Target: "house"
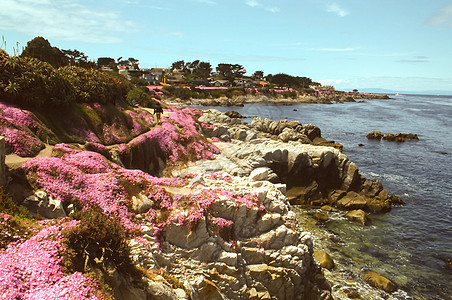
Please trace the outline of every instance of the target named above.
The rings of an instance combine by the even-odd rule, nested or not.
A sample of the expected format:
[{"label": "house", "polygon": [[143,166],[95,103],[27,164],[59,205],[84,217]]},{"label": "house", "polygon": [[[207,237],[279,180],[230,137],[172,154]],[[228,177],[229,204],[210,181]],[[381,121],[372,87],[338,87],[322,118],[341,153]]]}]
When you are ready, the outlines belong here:
[{"label": "house", "polygon": [[161,80],[161,77],[157,75],[153,75],[149,73],[143,73],[140,77],[147,81],[150,85],[156,85],[160,84]]},{"label": "house", "polygon": [[264,87],[268,85],[269,83],[267,81],[261,80],[259,81],[257,81],[255,82],[258,87]]},{"label": "house", "polygon": [[112,72],[114,71],[111,67],[107,66],[101,66],[100,69],[102,71],[108,72]]},{"label": "house", "polygon": [[211,82],[212,87],[213,86],[220,87],[227,87],[231,86],[230,82],[227,80],[217,80],[213,82]]},{"label": "house", "polygon": [[185,77],[183,73],[176,72],[173,72],[173,73],[167,76],[167,83],[173,85],[177,85],[184,84],[185,82]]},{"label": "house", "polygon": [[234,81],[235,86],[242,86],[244,87],[248,81],[247,79],[242,78]]}]

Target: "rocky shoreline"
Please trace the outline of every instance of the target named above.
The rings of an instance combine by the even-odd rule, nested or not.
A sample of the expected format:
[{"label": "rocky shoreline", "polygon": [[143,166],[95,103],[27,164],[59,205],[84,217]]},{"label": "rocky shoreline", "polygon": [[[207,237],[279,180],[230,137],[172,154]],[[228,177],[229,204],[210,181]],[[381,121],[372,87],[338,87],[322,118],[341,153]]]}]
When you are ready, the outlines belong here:
[{"label": "rocky shoreline", "polygon": [[[389,211],[392,203],[400,203],[400,199],[389,195],[378,181],[366,179],[359,174],[358,167],[342,154],[340,144],[323,139],[319,128],[311,124],[255,118],[251,124],[242,123],[239,118],[232,118],[215,110],[199,111],[171,107],[164,117],[162,128],[156,127],[126,143],[106,147],[102,145],[57,144],[47,157],[34,158],[12,170],[9,186],[22,187],[21,195],[28,193],[25,201],[19,200],[38,218],[59,218],[73,215],[78,209],[66,200],[68,196],[84,206],[95,205],[105,211],[113,213],[123,226],[136,230],[140,234],[128,240],[131,262],[145,274],[138,278],[121,272],[119,266],[98,257],[87,270],[95,273],[110,285],[115,299],[145,299],[149,297],[163,299],[332,299],[332,289],[315,257],[311,236],[298,221],[290,205],[301,204],[319,208],[327,206],[346,211],[360,211],[368,213],[381,213]],[[176,142],[185,144],[199,158],[178,163],[176,157],[185,151]],[[142,171],[167,177],[154,177]],[[14,253],[16,246],[12,245],[8,253]]]},{"label": "rocky shoreline", "polygon": [[[367,99],[391,99],[385,94],[370,94],[358,93],[350,95],[343,93],[339,93],[335,94],[330,94],[317,96],[307,95],[303,95],[293,98],[286,98],[281,96],[275,97],[271,97],[263,95],[256,96],[250,95],[231,98],[224,97],[215,99],[210,98],[208,99],[198,99],[192,98],[188,101],[190,105],[209,106],[242,106],[247,103],[268,103],[285,105],[300,104],[328,104],[350,102],[361,102]],[[165,102],[177,105],[187,105],[187,100],[183,100],[179,98],[166,98]]]}]

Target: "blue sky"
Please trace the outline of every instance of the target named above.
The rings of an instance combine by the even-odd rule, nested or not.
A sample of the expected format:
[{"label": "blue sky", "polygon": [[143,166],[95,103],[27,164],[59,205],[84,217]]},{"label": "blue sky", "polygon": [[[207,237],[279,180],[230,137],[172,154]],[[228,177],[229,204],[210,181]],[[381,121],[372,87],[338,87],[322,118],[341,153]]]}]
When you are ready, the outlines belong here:
[{"label": "blue sky", "polygon": [[219,63],[236,63],[244,65],[250,75],[257,70],[262,70],[266,74],[284,73],[309,77],[324,84],[334,84],[338,89],[358,88],[383,88],[401,91],[438,90],[452,90],[452,1],[438,0],[279,0],[168,0],[164,1],[144,0],[99,0],[95,1],[73,0],[0,0],[0,35],[4,36],[8,53],[13,54],[13,47],[18,42],[21,48],[35,36],[43,36],[60,49],[77,49],[88,55],[92,61],[100,57],[133,57],[139,59],[141,67],[167,67],[177,60],[191,61],[197,59],[210,62],[214,67]]}]

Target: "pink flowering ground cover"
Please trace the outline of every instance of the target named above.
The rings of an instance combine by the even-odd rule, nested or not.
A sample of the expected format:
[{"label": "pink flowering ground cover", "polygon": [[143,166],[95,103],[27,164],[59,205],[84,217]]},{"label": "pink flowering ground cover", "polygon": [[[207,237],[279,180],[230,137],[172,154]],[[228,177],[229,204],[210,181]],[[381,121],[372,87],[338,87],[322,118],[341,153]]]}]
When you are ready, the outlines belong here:
[{"label": "pink flowering ground cover", "polygon": [[36,121],[36,117],[31,112],[17,108],[11,105],[2,103],[0,101],[0,135],[5,136],[5,142],[8,153],[14,153],[21,156],[33,156],[39,153],[44,147],[44,145],[39,138],[39,135],[43,136],[48,133],[40,123]]},{"label": "pink flowering ground cover", "polygon": [[24,242],[20,243],[10,243],[6,249],[0,250],[0,299],[101,299],[97,292],[95,283],[89,278],[78,272],[71,274],[64,274],[60,263],[62,259],[60,253],[65,250],[62,233],[63,229],[71,228],[78,225],[76,221],[61,220],[55,224],[46,226],[35,235]]},{"label": "pink flowering ground cover", "polygon": [[[191,108],[181,108],[173,106],[168,106],[169,113],[169,117],[163,117],[161,128],[155,128],[131,142],[128,146],[132,147],[146,142],[158,145],[165,155],[164,159],[169,162],[174,164],[179,161],[207,159],[213,159],[215,153],[219,153],[218,148],[212,144],[208,142],[206,138],[198,131],[203,126],[207,126],[196,120],[202,115],[202,110]],[[127,148],[122,146],[119,153],[124,154]]]},{"label": "pink flowering ground cover", "polygon": [[[44,143],[57,143],[62,141],[83,143],[88,142],[108,145],[118,143],[126,143],[154,126],[154,116],[145,110],[112,105],[90,104],[77,104],[73,109],[60,115],[50,112],[35,114],[30,111],[0,102],[0,135],[4,136],[8,153],[14,153],[21,156],[35,156],[45,147]],[[54,132],[41,122],[37,116],[45,117],[48,123],[53,125]]]},{"label": "pink flowering ground cover", "polygon": [[[263,207],[254,194],[238,195],[219,188],[213,190],[205,189],[195,193],[186,195],[169,193],[164,187],[181,187],[189,185],[189,181],[194,175],[185,176],[176,178],[158,178],[139,170],[131,170],[123,168],[109,161],[103,156],[97,153],[75,149],[65,144],[59,144],[55,146],[55,151],[60,152],[59,157],[41,158],[34,158],[22,166],[25,171],[33,187],[43,189],[55,198],[62,201],[64,205],[74,203],[82,209],[87,209],[91,207],[98,207],[106,214],[119,220],[123,227],[129,230],[139,230],[139,222],[130,210],[132,203],[132,197],[142,193],[154,201],[154,205],[145,215],[146,219],[155,224],[155,236],[159,235],[167,225],[173,222],[186,223],[194,225],[201,219],[205,217],[210,206],[214,202],[222,195],[227,197],[234,202],[237,206],[244,205],[248,208]],[[230,182],[230,177],[213,174],[212,179]],[[161,214],[162,210],[167,212],[163,218]]]},{"label": "pink flowering ground cover", "polygon": [[80,104],[80,108],[86,116],[86,120],[78,120],[79,124],[73,127],[67,126],[69,131],[81,139],[82,142],[85,141],[96,143],[102,143],[108,145],[119,143],[126,143],[135,137],[147,131],[153,126],[154,119],[151,113],[144,110],[127,107],[127,108],[117,105],[110,104],[104,105],[97,103],[91,104]]}]

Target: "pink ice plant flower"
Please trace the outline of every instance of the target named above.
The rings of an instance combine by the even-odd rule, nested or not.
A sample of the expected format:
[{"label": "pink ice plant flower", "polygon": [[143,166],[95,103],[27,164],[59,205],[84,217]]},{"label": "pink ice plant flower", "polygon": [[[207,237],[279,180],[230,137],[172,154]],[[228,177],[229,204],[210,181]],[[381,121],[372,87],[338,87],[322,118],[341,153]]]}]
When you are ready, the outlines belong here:
[{"label": "pink ice plant flower", "polygon": [[231,228],[233,226],[234,222],[230,220],[225,219],[220,217],[213,217],[212,220],[212,222],[216,224],[219,228]]},{"label": "pink ice plant flower", "polygon": [[[201,135],[198,129],[203,125],[199,125],[197,119],[202,115],[202,111],[198,109],[188,108],[180,108],[168,105],[169,117],[162,117],[162,123],[161,128],[155,128],[139,137],[127,145],[130,147],[134,147],[147,141],[158,146],[165,155],[164,159],[168,162],[174,164],[181,160],[185,159],[189,155],[194,155],[194,159],[214,159],[214,154],[219,153],[218,148],[206,140],[203,135]],[[120,150],[127,151],[127,148],[122,147]],[[121,151],[119,153],[125,153]]]},{"label": "pink ice plant flower", "polygon": [[39,123],[35,120],[34,116],[31,112],[14,107],[14,106],[5,104],[0,101],[0,135],[5,136],[5,143],[10,153],[14,153],[20,156],[33,156],[37,154],[44,148],[44,144],[39,139],[37,135],[41,134],[45,131]]},{"label": "pink ice plant flower", "polygon": [[78,272],[71,274],[64,274],[60,265],[62,258],[60,253],[65,250],[61,230],[77,226],[78,221],[71,221],[63,220],[55,225],[51,225],[46,227],[40,231],[34,236],[22,243],[18,244],[11,244],[5,249],[0,250],[0,299],[100,299],[96,294],[96,285],[91,279]]}]

